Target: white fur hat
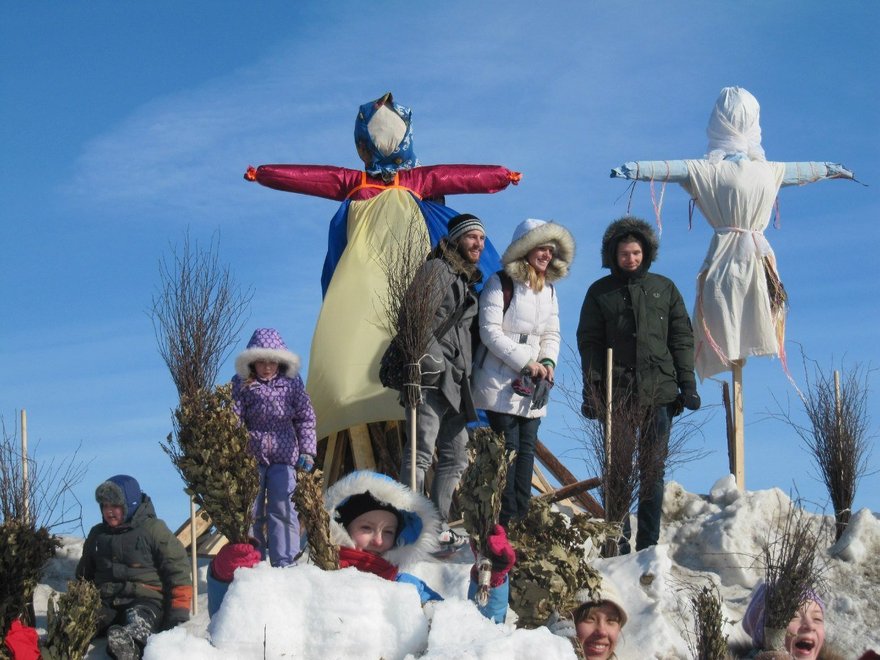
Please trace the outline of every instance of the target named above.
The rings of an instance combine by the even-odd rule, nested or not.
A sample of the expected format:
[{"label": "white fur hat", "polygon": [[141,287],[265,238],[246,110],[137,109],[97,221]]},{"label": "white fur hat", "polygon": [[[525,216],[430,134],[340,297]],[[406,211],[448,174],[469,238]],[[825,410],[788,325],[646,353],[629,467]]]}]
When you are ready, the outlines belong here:
[{"label": "white fur hat", "polygon": [[551,262],[547,270],[548,280],[552,281],[560,279],[567,275],[569,266],[573,259],[575,248],[574,240],[570,232],[563,226],[551,221],[530,218],[521,222],[515,229],[511,243],[504,252],[501,259],[506,271],[515,279],[522,280],[522,275],[516,267],[516,262],[522,261],[531,250],[539,246],[551,244],[556,248]]}]

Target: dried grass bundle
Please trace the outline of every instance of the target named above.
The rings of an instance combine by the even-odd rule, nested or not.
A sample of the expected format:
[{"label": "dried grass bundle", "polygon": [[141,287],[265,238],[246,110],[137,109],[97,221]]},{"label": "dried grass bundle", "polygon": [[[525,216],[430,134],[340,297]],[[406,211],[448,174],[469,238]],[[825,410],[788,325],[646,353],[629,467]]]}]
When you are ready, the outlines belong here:
[{"label": "dried grass bundle", "polygon": [[727,657],[728,645],[728,640],[723,631],[726,620],[723,615],[722,606],[722,600],[717,587],[713,586],[692,587],[689,602],[693,620],[693,631],[687,631],[687,639],[689,648],[695,660],[722,660]]},{"label": "dried grass bundle", "polygon": [[517,562],[510,573],[510,606],[518,614],[518,627],[534,628],[544,625],[553,613],[569,612],[577,605],[574,596],[579,589],[587,589],[596,594],[601,583],[601,576],[585,559],[589,548],[599,548],[610,538],[616,538],[620,533],[620,525],[591,519],[582,513],[571,518],[551,509],[550,503],[541,498],[532,498],[528,512],[522,519],[512,522],[509,528],[509,537],[517,552]]},{"label": "dried grass bundle", "polygon": [[192,493],[197,504],[207,512],[216,528],[233,543],[248,543],[250,527],[253,521],[252,507],[259,487],[259,475],[255,458],[246,451],[249,437],[247,429],[239,420],[234,411],[230,383],[211,390],[201,390],[194,395],[182,395],[180,406],[174,411],[174,431],[161,446]]},{"label": "dried grass bundle", "polygon": [[48,603],[46,643],[40,649],[43,660],[81,660],[85,655],[98,626],[98,612],[101,604],[98,590],[94,583],[84,580],[68,581],[67,591],[58,598],[54,596],[49,599]]},{"label": "dried grass bundle", "polygon": [[308,539],[309,555],[309,561],[323,570],[337,570],[339,566],[339,548],[330,541],[329,515],[324,506],[324,501],[322,489],[322,474],[319,470],[309,473],[303,470],[297,470],[297,486],[292,496],[292,500],[298,512]]}]

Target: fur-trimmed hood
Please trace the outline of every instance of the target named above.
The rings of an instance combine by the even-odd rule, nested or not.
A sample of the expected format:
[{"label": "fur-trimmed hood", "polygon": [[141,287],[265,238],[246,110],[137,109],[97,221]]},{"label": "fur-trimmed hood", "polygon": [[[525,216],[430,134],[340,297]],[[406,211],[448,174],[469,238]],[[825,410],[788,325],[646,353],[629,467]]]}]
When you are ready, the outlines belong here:
[{"label": "fur-trimmed hood", "polygon": [[396,546],[383,555],[383,559],[401,568],[427,558],[430,553],[438,549],[438,537],[440,530],[440,518],[435,506],[430,500],[389,477],[372,471],[355,471],[345,476],[330,487],[325,494],[325,507],[330,517],[330,540],[340,546],[354,548],[354,543],[347,531],[336,517],[337,509],[351,497],[369,491],[374,498],[390,505],[400,512],[404,521],[403,529],[399,530]]},{"label": "fur-trimmed hood", "polygon": [[631,234],[640,239],[643,251],[643,259],[640,272],[647,272],[658,256],[659,248],[659,241],[653,227],[643,219],[632,216],[624,216],[612,222],[604,233],[601,247],[602,267],[608,268],[616,275],[620,274],[617,265],[617,247],[621,238]]},{"label": "fur-trimmed hood", "polygon": [[292,378],[297,375],[300,365],[300,360],[298,356],[290,351],[277,331],[272,328],[258,328],[253,334],[244,351],[237,356],[235,362],[235,368],[237,375],[246,380],[251,376],[250,365],[256,361],[262,360],[275,362],[279,363],[279,372],[288,377]]},{"label": "fur-trimmed hood", "polygon": [[545,274],[546,281],[551,282],[561,279],[567,275],[575,250],[575,242],[570,232],[563,226],[554,222],[535,219],[527,219],[520,223],[514,232],[512,240],[502,256],[501,260],[505,271],[512,279],[522,282],[528,282],[528,265],[525,259],[528,253],[534,248],[553,243],[557,248]]},{"label": "fur-trimmed hood", "polygon": [[121,474],[110,477],[96,488],[95,497],[100,509],[102,504],[109,504],[122,507],[124,519],[127,522],[131,520],[142,500],[142,492],[136,479],[128,475]]}]

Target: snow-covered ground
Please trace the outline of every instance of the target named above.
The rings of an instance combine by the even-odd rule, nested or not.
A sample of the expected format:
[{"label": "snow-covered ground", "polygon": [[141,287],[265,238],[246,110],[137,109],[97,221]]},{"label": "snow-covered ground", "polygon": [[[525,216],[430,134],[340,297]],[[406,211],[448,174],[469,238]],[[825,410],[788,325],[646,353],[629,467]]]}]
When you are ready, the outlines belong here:
[{"label": "snow-covered ground", "polygon": [[[200,569],[199,614],[184,626],[151,637],[145,658],[168,660],[295,658],[369,658],[568,659],[576,657],[567,641],[544,630],[517,630],[513,624],[496,625],[483,618],[466,598],[471,555],[466,547],[448,560],[419,563],[414,571],[447,599],[422,610],[413,587],[389,582],[351,569],[327,573],[308,565],[276,570],[265,564],[238,573],[217,616],[208,620],[204,564]],[[761,577],[759,559],[762,545],[790,499],[778,489],[740,493],[729,476],[718,481],[709,495],[690,494],[674,481],[667,484],[664,505],[664,522],[660,546],[627,556],[593,562],[596,567],[619,586],[630,614],[616,655],[622,660],[652,658],[692,658],[687,642],[688,600],[691,587],[714,583],[722,594],[730,639],[746,639],[739,623],[752,589]],[[865,508],[856,513],[846,534],[825,556],[827,638],[846,658],[857,658],[868,649],[880,650],[880,519]],[[65,538],[64,546],[50,564],[35,597],[38,614],[45,615],[45,601],[53,589],[64,589],[82,549],[82,539]],[[90,652],[88,658],[105,657],[100,641]]]}]

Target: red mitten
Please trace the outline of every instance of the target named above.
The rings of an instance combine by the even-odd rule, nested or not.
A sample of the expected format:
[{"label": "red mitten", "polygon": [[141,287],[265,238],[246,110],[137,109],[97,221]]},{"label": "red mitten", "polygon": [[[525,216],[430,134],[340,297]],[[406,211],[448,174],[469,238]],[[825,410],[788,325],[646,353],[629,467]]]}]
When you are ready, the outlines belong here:
[{"label": "red mitten", "polygon": [[[487,555],[492,564],[492,569],[490,581],[490,587],[496,587],[501,585],[516,561],[516,554],[507,537],[505,528],[497,523],[486,539]],[[476,564],[471,571],[472,578],[479,583],[478,576],[479,569]]]},{"label": "red mitten", "polygon": [[211,563],[211,571],[214,578],[223,582],[231,582],[236,568],[243,567],[252,567],[262,560],[261,554],[251,543],[230,543],[223,547],[213,559]]},{"label": "red mitten", "polygon": [[11,652],[13,660],[40,660],[41,657],[38,644],[38,637],[36,629],[31,627],[25,626],[18,620],[14,620],[4,641],[6,646]]}]

